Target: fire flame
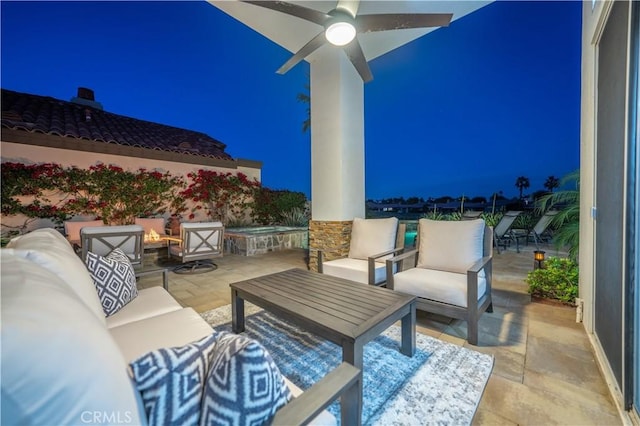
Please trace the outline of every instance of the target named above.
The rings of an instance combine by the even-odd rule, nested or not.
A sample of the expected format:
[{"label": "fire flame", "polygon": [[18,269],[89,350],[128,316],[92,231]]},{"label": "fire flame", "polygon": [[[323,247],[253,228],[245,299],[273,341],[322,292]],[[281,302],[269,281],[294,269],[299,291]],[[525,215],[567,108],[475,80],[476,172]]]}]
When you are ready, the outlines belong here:
[{"label": "fire flame", "polygon": [[147,242],[155,242],[160,241],[160,236],[155,230],[151,229],[148,235],[145,232],[144,241]]}]

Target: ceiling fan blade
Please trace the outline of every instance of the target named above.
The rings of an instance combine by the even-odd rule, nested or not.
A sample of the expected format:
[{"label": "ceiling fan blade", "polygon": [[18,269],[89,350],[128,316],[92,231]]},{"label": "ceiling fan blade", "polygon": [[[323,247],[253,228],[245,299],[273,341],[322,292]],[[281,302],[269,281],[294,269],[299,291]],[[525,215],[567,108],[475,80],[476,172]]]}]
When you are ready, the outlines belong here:
[{"label": "ceiling fan blade", "polygon": [[360,2],[360,0],[339,0],[337,5],[335,9],[338,10],[345,11],[351,15],[351,17],[355,18],[356,17]]},{"label": "ceiling fan blade", "polygon": [[297,52],[283,65],[276,71],[279,74],[284,74],[294,66],[316,50],[326,43],[325,33],[324,31],[320,33],[310,41]]},{"label": "ceiling fan blade", "polygon": [[368,83],[369,81],[374,80],[372,74],[368,64],[361,47],[356,37],[351,43],[350,43],[344,47],[345,52],[353,64],[357,71],[361,77],[364,83]]},{"label": "ceiling fan blade", "polygon": [[356,26],[359,33],[363,33],[389,30],[400,29],[420,28],[431,27],[439,27],[448,26],[454,14],[448,13],[446,14],[383,14],[361,15],[356,17]]},{"label": "ceiling fan blade", "polygon": [[319,25],[323,26],[327,19],[331,18],[331,16],[325,13],[312,9],[282,1],[255,1],[243,0],[243,2],[273,10],[293,16],[315,23]]}]

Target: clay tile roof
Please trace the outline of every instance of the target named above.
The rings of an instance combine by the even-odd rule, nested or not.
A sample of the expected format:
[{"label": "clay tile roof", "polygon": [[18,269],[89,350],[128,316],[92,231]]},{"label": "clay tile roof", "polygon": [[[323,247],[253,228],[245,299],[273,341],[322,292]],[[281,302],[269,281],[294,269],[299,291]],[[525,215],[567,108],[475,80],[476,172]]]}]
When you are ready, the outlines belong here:
[{"label": "clay tile roof", "polygon": [[119,115],[88,106],[43,96],[29,94],[1,89],[1,127],[6,128],[88,140],[116,144],[223,159],[232,160],[231,156],[225,152],[225,144],[203,133],[178,128]]}]

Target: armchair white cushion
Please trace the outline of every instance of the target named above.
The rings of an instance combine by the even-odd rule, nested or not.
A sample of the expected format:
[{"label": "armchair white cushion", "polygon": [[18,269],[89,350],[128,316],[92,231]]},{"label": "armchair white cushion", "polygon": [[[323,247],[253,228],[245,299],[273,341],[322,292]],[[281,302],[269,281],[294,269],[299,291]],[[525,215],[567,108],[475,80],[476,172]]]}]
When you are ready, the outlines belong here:
[{"label": "armchair white cushion", "polygon": [[[368,260],[346,258],[342,258],[326,262],[323,263],[323,273],[334,276],[362,283],[368,283],[369,278],[368,265]],[[384,263],[375,262],[374,269],[374,282],[377,284],[384,282],[386,279],[386,272]]]},{"label": "armchair white cushion", "polygon": [[352,259],[359,259],[366,260],[371,256],[394,249],[395,247],[399,220],[396,217],[382,219],[370,219],[354,218],[352,227],[350,248],[348,257]]},{"label": "armchair white cushion", "polygon": [[419,255],[416,268],[433,269],[465,274],[472,264],[483,257],[483,241],[485,224],[483,220],[447,221],[441,221],[425,219],[419,219],[420,234],[419,239]]},{"label": "armchair white cushion", "polygon": [[[395,249],[403,247],[404,238],[404,225],[400,225],[396,217],[381,219],[369,219],[355,218],[353,222],[348,257],[326,261],[323,261],[322,254],[319,254],[318,270],[326,274],[370,285],[383,285],[386,280],[386,274],[385,260],[392,257]],[[377,256],[384,253],[388,254],[381,256]],[[399,230],[403,235],[399,236]]]},{"label": "armchair white cushion", "polygon": [[[413,268],[395,275],[394,280],[394,290],[413,295],[423,298],[440,301],[446,303],[467,308],[467,274],[461,274],[429,269],[417,268]],[[478,288],[478,299],[484,294],[486,287],[486,278],[479,278],[477,286]]]}]

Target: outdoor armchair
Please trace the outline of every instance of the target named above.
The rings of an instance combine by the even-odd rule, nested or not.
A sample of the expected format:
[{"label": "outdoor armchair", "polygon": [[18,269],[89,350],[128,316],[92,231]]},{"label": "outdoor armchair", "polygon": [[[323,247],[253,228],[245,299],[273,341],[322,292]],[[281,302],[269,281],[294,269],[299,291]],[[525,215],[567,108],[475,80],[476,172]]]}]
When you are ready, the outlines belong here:
[{"label": "outdoor armchair", "polygon": [[157,267],[147,268],[143,268],[144,246],[144,230],[142,226],[138,225],[125,225],[121,226],[110,226],[84,227],[80,230],[81,248],[81,258],[85,263],[88,251],[101,256],[107,256],[118,247],[128,257],[133,267],[137,278],[150,274],[161,272],[163,275],[163,287],[168,290],[168,272],[166,268],[161,268]]},{"label": "outdoor armchair", "polygon": [[427,219],[419,219],[417,249],[401,254],[386,261],[387,273],[387,288],[416,296],[416,309],[466,321],[468,330],[467,340],[470,344],[478,345],[478,322],[482,312],[493,312],[491,291],[492,277],[492,230],[482,219],[463,221],[435,221]]},{"label": "outdoor armchair", "polygon": [[318,249],[318,272],[366,284],[382,286],[386,283],[387,275],[384,261],[388,258],[404,251],[404,237],[406,225],[400,223],[396,217],[381,219],[369,219],[355,218],[353,222],[348,257],[324,261],[324,252]]},{"label": "outdoor armchair", "polygon": [[176,240],[172,238],[168,239],[169,243],[168,250],[169,256],[180,260],[182,264],[173,269],[175,273],[201,273],[211,271],[217,268],[211,259],[223,256],[224,246],[224,225],[220,222],[203,222],[201,223],[180,223],[180,239]]}]

